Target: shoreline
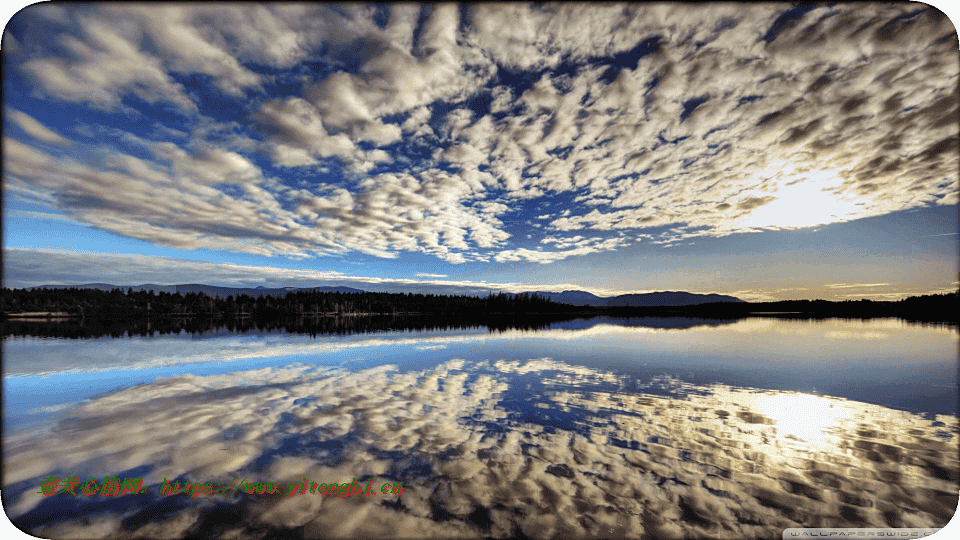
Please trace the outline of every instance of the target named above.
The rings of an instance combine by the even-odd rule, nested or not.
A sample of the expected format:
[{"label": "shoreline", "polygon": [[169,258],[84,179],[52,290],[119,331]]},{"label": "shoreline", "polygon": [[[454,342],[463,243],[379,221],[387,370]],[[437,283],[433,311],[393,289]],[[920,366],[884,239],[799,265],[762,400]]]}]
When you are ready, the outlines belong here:
[{"label": "shoreline", "polygon": [[759,311],[719,312],[712,310],[685,309],[676,307],[657,308],[634,308],[604,309],[563,313],[528,312],[524,313],[498,312],[467,314],[444,312],[401,312],[387,313],[365,312],[333,313],[308,313],[283,316],[258,316],[249,314],[212,316],[208,314],[182,313],[143,314],[120,319],[59,312],[0,313],[0,322],[17,322],[74,321],[82,323],[115,325],[179,321],[192,321],[220,324],[235,322],[254,323],[282,323],[291,321],[353,319],[441,319],[462,322],[473,321],[510,320],[515,322],[555,320],[590,319],[597,317],[609,317],[619,319],[644,318],[661,318],[727,320],[752,318],[795,319],[899,319],[910,322],[942,324],[960,326],[960,321],[928,313],[896,312],[879,311],[874,313],[838,312],[833,310],[815,311]]}]

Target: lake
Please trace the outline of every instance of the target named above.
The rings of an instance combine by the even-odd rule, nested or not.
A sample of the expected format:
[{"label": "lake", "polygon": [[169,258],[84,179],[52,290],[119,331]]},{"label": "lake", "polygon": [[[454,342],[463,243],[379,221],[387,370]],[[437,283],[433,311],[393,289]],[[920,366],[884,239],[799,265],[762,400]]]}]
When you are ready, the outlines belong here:
[{"label": "lake", "polygon": [[[534,329],[449,328],[310,335],[279,330],[136,335],[74,339],[9,335],[3,340],[4,507],[16,525],[43,538],[437,538],[461,537],[596,538],[778,538],[790,527],[944,527],[958,507],[958,332],[956,326],[912,323],[897,319],[870,320],[757,318],[730,320],[598,317],[549,323]],[[140,491],[103,496],[113,479],[142,479]],[[192,496],[164,493],[187,483],[206,486]],[[278,485],[272,493],[244,492],[254,483]],[[316,493],[335,482],[349,497]],[[60,481],[50,496],[37,492],[54,478]],[[353,483],[372,493],[349,495]]]}]

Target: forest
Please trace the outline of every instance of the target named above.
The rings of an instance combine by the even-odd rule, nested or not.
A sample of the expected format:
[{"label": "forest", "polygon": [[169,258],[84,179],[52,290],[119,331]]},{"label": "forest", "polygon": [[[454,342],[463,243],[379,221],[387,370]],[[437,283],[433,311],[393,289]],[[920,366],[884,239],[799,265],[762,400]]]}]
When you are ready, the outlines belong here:
[{"label": "forest", "polygon": [[282,297],[264,296],[254,298],[244,294],[223,298],[192,292],[187,294],[148,291],[81,289],[3,289],[0,293],[0,313],[7,315],[52,313],[101,320],[126,320],[150,317],[198,317],[218,320],[250,317],[257,319],[279,319],[295,317],[366,315],[445,314],[471,315],[522,314],[563,314],[577,312],[582,308],[557,303],[536,294],[492,294],[485,297],[434,295],[430,294],[361,292],[353,293],[303,291],[291,292]]},{"label": "forest", "polygon": [[859,301],[794,300],[771,302],[713,303],[683,306],[633,307],[595,307],[561,304],[534,293],[513,294],[501,293],[484,297],[411,293],[298,291],[279,297],[265,295],[256,298],[243,294],[224,298],[191,292],[187,294],[149,291],[81,289],[15,289],[1,288],[0,293],[0,318],[15,319],[27,317],[44,318],[48,315],[103,321],[130,321],[142,319],[193,318],[214,321],[236,321],[248,319],[263,321],[310,318],[387,315],[392,316],[429,315],[463,318],[502,316],[512,317],[598,315],[630,317],[643,316],[671,316],[729,318],[752,316],[802,317],[895,317],[923,321],[958,322],[958,292],[910,297],[897,301]]},{"label": "forest", "polygon": [[915,296],[895,301],[876,301],[867,299],[842,301],[812,300],[789,300],[773,302],[714,303],[684,306],[651,308],[609,308],[605,314],[615,316],[629,316],[664,315],[717,318],[739,318],[749,316],[775,316],[781,318],[853,318],[896,317],[918,321],[958,323],[958,308],[960,293],[952,293]]}]

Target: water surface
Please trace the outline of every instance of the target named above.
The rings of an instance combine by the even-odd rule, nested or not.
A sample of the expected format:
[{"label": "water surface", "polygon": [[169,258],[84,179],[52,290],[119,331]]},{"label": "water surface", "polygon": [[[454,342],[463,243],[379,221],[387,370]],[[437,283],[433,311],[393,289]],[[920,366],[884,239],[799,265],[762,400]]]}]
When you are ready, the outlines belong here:
[{"label": "water surface", "polygon": [[[540,330],[490,332],[487,328],[313,336],[283,332],[191,334],[82,339],[7,338],[4,342],[4,505],[16,524],[40,537],[168,538],[369,537],[646,537],[751,538],[778,537],[787,527],[942,527],[956,510],[958,481],[957,332],[954,327],[912,324],[897,319],[849,320],[595,318],[557,323]],[[83,480],[107,476],[142,477],[149,492],[112,498],[36,494],[42,478],[75,476]],[[282,483],[284,495],[264,496],[233,492],[193,498],[159,495],[163,479],[226,485],[239,477]],[[309,494],[287,497],[289,482],[314,481],[403,483],[403,495],[366,498]]]}]

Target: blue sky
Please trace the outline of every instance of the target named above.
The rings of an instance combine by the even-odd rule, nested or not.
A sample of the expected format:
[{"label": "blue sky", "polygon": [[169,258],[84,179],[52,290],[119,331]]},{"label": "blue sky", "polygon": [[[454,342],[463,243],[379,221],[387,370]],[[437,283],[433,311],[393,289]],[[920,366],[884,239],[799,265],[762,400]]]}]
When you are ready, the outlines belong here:
[{"label": "blue sky", "polygon": [[3,205],[4,287],[91,282],[295,286],[342,284],[373,290],[462,292],[582,289],[603,295],[661,290],[732,294],[747,300],[888,298],[956,290],[958,283],[958,47],[955,26],[938,10],[921,3],[845,4],[812,8],[778,4],[437,4],[44,4],[31,5],[14,15],[3,34]]}]

